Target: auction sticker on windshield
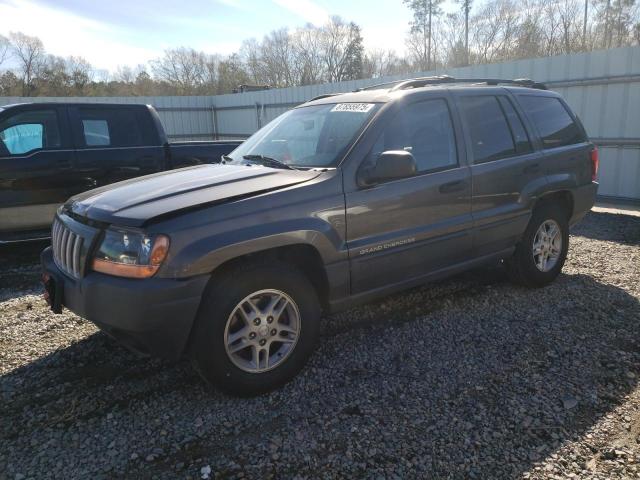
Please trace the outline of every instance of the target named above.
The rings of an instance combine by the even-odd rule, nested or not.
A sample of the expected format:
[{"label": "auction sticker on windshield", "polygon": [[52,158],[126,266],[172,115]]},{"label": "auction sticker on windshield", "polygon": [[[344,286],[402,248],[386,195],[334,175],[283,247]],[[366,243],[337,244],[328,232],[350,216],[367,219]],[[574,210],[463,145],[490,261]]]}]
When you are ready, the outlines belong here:
[{"label": "auction sticker on windshield", "polygon": [[374,107],[375,103],[342,103],[340,104],[336,104],[331,110],[331,112],[348,112],[365,113],[370,111]]}]

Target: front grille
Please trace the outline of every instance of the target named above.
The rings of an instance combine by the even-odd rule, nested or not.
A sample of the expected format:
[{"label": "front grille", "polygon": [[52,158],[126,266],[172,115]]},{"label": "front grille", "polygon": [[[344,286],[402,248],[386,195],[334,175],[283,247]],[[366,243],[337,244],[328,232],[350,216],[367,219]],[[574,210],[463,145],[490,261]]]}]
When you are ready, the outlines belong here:
[{"label": "front grille", "polygon": [[84,240],[82,236],[74,232],[66,226],[63,222],[56,218],[52,227],[52,242],[53,254],[56,265],[62,270],[73,277],[78,278],[82,277],[82,249]]}]

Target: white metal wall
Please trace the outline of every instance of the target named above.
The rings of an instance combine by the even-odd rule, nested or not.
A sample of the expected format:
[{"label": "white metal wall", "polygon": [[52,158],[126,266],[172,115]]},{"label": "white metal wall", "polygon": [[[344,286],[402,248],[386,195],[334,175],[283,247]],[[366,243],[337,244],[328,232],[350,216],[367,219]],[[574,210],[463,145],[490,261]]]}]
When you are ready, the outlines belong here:
[{"label": "white metal wall", "polygon": [[[562,94],[582,120],[591,138],[599,145],[601,153],[600,195],[640,200],[640,46],[602,51],[491,64],[416,73],[411,76],[424,76],[444,73],[457,77],[528,78],[547,83],[550,88]],[[364,80],[296,87],[238,94],[189,97],[127,97],[37,98],[36,101],[58,101],[148,103],[157,108],[167,131],[171,139],[244,138],[288,109],[320,94],[349,91],[365,86],[401,78],[397,76],[371,80]],[[0,97],[0,105],[35,100],[32,98]]]}]

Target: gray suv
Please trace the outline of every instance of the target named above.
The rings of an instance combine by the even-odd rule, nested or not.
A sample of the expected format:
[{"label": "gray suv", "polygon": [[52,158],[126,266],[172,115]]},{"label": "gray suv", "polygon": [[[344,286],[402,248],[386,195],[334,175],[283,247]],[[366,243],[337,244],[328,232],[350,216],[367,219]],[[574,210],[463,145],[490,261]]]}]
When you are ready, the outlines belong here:
[{"label": "gray suv", "polygon": [[58,210],[52,229],[52,245],[42,253],[46,296],[54,312],[67,307],[133,349],[173,360],[187,354],[205,379],[230,392],[242,395],[259,394],[283,384],[299,372],[317,343],[321,314],[347,308],[371,299],[484,264],[502,262],[515,282],[538,288],[553,281],[562,268],[568,250],[569,227],[581,219],[595,202],[598,155],[580,122],[560,96],[529,80],[463,79],[428,77],[380,85],[359,91],[319,97],[285,113],[254,134],[217,165],[201,165],[129,180],[76,195]]}]

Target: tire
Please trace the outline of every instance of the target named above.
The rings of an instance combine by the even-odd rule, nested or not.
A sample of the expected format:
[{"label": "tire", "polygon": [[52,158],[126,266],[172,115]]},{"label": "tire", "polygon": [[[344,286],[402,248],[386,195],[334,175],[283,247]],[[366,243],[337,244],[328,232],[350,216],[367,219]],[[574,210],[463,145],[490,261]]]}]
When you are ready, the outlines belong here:
[{"label": "tire", "polygon": [[[242,396],[253,396],[268,392],[290,381],[303,367],[314,349],[318,339],[321,310],[316,291],[306,276],[291,266],[279,263],[240,266],[213,278],[204,294],[193,332],[191,351],[196,369],[207,382],[231,394]],[[270,304],[279,296],[273,314],[268,314]]]},{"label": "tire", "polygon": [[[567,255],[569,243],[569,229],[566,211],[556,203],[549,202],[541,204],[535,208],[529,223],[513,255],[506,263],[507,271],[511,280],[524,286],[538,288],[549,284],[557,277],[562,269]],[[534,242],[550,235],[544,234],[537,238],[537,233],[543,229],[547,232],[553,232],[553,225],[560,229],[556,237],[561,243],[558,249],[558,242],[543,242],[545,251],[549,253],[548,259],[552,259],[553,253],[559,249],[557,256],[552,263],[542,261],[540,255],[534,255]],[[541,251],[540,242],[538,242],[536,251]]]}]

